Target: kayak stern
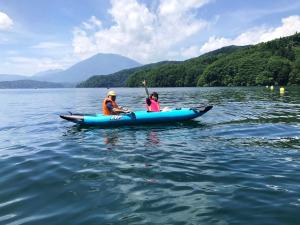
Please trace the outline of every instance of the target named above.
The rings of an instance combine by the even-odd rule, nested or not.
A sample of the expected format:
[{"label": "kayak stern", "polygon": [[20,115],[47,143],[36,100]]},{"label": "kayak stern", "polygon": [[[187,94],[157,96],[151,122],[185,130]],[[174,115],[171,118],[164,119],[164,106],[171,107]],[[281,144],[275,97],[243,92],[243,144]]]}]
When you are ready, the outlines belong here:
[{"label": "kayak stern", "polygon": [[69,121],[76,123],[82,123],[84,120],[84,115],[76,114],[72,114],[68,115],[60,115],[61,118],[66,120]]}]

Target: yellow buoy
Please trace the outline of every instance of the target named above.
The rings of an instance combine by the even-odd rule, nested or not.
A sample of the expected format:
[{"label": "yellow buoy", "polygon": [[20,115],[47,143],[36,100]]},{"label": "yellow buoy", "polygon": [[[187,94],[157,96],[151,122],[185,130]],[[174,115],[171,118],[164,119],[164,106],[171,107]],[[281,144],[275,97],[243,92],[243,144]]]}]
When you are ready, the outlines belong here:
[{"label": "yellow buoy", "polygon": [[280,90],[280,94],[283,94],[285,92],[285,88],[283,87],[281,87]]},{"label": "yellow buoy", "polygon": [[274,86],[272,86],[274,85],[270,86],[270,90],[274,91],[272,90],[274,90]]}]

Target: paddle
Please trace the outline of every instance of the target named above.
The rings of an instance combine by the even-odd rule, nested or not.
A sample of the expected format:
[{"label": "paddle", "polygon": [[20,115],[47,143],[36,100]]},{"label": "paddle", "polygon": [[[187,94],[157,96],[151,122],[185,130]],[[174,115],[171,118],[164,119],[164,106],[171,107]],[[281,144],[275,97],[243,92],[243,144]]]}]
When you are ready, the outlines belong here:
[{"label": "paddle", "polygon": [[149,94],[148,89],[146,84],[146,80],[145,80],[141,83],[144,85],[147,96],[149,99]]},{"label": "paddle", "polygon": [[[144,85],[146,94],[147,94],[147,102],[148,100],[149,98],[150,100],[150,97],[148,89],[146,84],[146,80],[145,80],[141,83]],[[147,103],[147,104],[148,104],[149,103]],[[148,112],[149,112],[149,111],[148,110]]]}]

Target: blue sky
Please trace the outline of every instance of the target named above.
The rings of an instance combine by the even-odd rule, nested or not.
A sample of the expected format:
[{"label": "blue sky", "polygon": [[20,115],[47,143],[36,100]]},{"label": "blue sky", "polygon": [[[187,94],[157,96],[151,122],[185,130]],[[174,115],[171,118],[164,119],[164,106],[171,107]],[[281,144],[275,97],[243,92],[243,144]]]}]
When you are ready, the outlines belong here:
[{"label": "blue sky", "polygon": [[98,53],[114,53],[126,56],[145,64],[165,60],[184,60],[227,45],[241,45],[254,44],[283,36],[291,35],[300,30],[300,0],[255,0],[251,1],[237,0],[101,0],[53,0],[49,1],[33,0],[0,0],[0,74],[12,74],[31,75],[38,72],[51,69],[66,68],[79,61]]}]

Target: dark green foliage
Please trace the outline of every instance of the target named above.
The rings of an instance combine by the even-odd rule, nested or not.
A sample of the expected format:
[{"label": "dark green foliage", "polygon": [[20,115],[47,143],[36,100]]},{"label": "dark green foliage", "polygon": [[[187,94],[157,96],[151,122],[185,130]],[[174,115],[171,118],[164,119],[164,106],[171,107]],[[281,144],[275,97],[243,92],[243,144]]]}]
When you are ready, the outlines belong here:
[{"label": "dark green foliage", "polygon": [[289,84],[293,84],[300,85],[300,56],[295,62],[292,67],[292,70],[290,74],[289,80]]},{"label": "dark green foliage", "polygon": [[130,69],[121,70],[121,71],[108,75],[99,75],[93,76],[87,80],[77,85],[77,87],[82,88],[87,87],[91,88],[98,87],[123,87],[126,85],[126,81],[130,75],[132,75],[138,72],[139,71],[148,70],[154,67],[167,64],[176,64],[179,62],[169,61],[164,61],[158,63],[150,64],[143,66]]},{"label": "dark green foliage", "polygon": [[291,70],[291,65],[290,67],[291,62],[287,59],[280,57],[277,56],[273,56],[269,59],[266,70],[269,71],[272,77],[275,82],[273,82],[277,85],[286,85],[288,82],[289,78],[289,74]]},{"label": "dark green foliage", "polygon": [[79,87],[92,87],[90,88],[99,87],[120,87],[125,86],[125,82],[128,77],[132,72],[133,69],[129,69],[121,72],[118,72],[111,75],[100,75],[94,76],[76,86]]},{"label": "dark green foliage", "polygon": [[234,52],[221,58],[208,66],[198,80],[198,86],[242,86],[265,85],[276,85],[299,84],[299,74],[300,68],[296,65],[299,65],[300,53],[300,34],[296,34],[289,37],[277,39],[266,43],[263,43],[243,49]]},{"label": "dark green foliage", "polygon": [[149,86],[168,87],[201,86],[243,86],[300,84],[300,34],[297,33],[289,37],[281,38],[272,41],[251,46],[237,47],[239,46],[228,46],[182,62],[163,62],[121,71],[114,74],[103,76],[95,76],[80,84],[79,87],[106,87],[125,86],[134,87],[141,86],[143,80],[146,79]]},{"label": "dark green foliage", "polygon": [[202,73],[201,68],[195,68],[191,67],[187,68],[181,64],[177,64],[175,65],[166,65],[155,68],[150,70],[146,70],[140,71],[130,76],[126,83],[127,86],[131,87],[140,86],[142,81],[146,79],[149,86],[157,86],[172,87],[195,86],[195,82],[198,75]]},{"label": "dark green foliage", "polygon": [[257,76],[255,81],[257,85],[272,85],[274,82],[274,80],[272,76],[272,73],[268,71],[263,71],[259,74],[257,75],[259,76]]},{"label": "dark green foliage", "polygon": [[194,58],[172,65],[169,64],[157,66],[150,69],[140,71],[131,75],[126,82],[126,86],[132,87],[141,86],[142,80],[146,79],[149,86],[168,87],[179,87],[196,86],[199,78],[207,66],[226,55],[246,47],[229,46],[217,50],[203,55],[199,57]]}]

